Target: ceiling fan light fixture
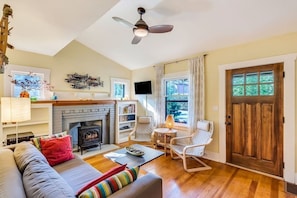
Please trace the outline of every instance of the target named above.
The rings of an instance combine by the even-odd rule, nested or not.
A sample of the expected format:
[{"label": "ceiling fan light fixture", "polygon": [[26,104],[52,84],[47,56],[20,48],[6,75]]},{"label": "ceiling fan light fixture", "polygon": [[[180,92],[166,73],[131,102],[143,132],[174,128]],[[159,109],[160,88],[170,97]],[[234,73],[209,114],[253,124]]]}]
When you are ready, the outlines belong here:
[{"label": "ceiling fan light fixture", "polygon": [[112,17],[114,20],[127,26],[133,28],[133,34],[135,35],[131,43],[133,44],[137,44],[141,41],[143,37],[145,37],[150,33],[164,33],[172,31],[173,27],[173,25],[160,25],[150,26],[150,28],[142,18],[142,15],[145,13],[145,9],[141,7],[139,7],[138,10],[137,10],[140,16],[140,18],[134,25],[131,23],[121,18],[117,17]]},{"label": "ceiling fan light fixture", "polygon": [[148,29],[142,28],[135,28],[134,31],[135,36],[140,37],[144,37],[148,35]]}]

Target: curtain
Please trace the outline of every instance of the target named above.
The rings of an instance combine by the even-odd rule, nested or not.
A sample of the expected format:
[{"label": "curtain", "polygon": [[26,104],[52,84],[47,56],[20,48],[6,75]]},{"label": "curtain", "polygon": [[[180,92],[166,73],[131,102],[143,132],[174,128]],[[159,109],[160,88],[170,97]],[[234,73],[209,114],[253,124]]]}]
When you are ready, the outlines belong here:
[{"label": "curtain", "polygon": [[189,59],[189,69],[190,73],[189,82],[189,115],[188,113],[189,121],[189,126],[192,133],[196,128],[196,124],[198,120],[203,119],[204,119],[205,108],[204,95],[205,90],[204,81],[204,55],[202,56],[197,58],[191,59]]},{"label": "curtain", "polygon": [[164,71],[165,73],[164,65],[157,65],[159,66],[155,66],[156,76],[156,85],[154,91],[155,89],[156,103],[156,117],[155,115],[156,126],[159,127],[163,123],[165,114],[165,108],[164,110],[165,103],[163,95],[163,91],[164,87],[163,85]]}]

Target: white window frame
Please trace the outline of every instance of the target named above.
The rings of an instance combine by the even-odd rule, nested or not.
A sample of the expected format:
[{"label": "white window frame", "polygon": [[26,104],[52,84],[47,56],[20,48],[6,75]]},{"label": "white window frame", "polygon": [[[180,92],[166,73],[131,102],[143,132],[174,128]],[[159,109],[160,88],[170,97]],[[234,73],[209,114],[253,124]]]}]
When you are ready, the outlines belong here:
[{"label": "white window frame", "polygon": [[[118,78],[111,78],[111,83],[110,87],[111,91],[110,92],[111,98],[116,99],[129,99],[130,97],[130,80],[126,79]],[[116,98],[116,96],[114,94],[114,88],[115,84],[124,84],[125,86],[125,97],[123,98]]]},{"label": "white window frame", "polygon": [[[163,81],[164,88],[162,89],[163,91],[162,95],[163,95],[164,104],[163,109],[164,107],[164,111],[162,112],[165,112],[166,98],[165,100],[166,94],[166,81],[171,80],[179,79],[183,78],[187,78],[189,81],[190,75],[189,77],[189,72],[178,72],[176,73],[165,74],[164,76]],[[189,119],[188,118],[187,124],[179,123],[175,123],[176,126],[188,127],[189,123]],[[162,116],[164,119],[164,124],[165,122],[165,115],[162,115]],[[189,94],[188,96],[188,108],[189,106]],[[188,110],[189,112],[189,109]]]},{"label": "white window frame", "polygon": [[[4,96],[5,96],[9,97],[14,95],[14,86],[16,86],[12,83],[11,82],[12,78],[9,76],[14,76],[14,74],[27,74],[31,72],[40,76],[43,77],[42,82],[46,81],[46,82],[50,83],[50,71],[49,69],[34,67],[15,65],[14,65],[9,64],[5,66],[4,75]],[[46,99],[46,96],[50,95],[50,90],[45,89],[41,89],[41,97],[37,99]]]}]

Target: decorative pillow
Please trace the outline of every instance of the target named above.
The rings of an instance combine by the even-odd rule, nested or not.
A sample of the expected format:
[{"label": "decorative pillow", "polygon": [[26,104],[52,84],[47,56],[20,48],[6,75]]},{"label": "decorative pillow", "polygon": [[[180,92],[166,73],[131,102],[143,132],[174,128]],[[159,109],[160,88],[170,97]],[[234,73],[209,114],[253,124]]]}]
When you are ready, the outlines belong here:
[{"label": "decorative pillow", "polygon": [[109,179],[104,180],[97,184],[93,186],[79,195],[79,198],[101,198],[106,197],[119,190],[136,180],[138,175],[139,169],[139,167],[135,167],[130,169],[121,172],[108,178]]},{"label": "decorative pillow", "polygon": [[41,147],[41,151],[43,155],[44,155],[51,166],[53,166],[69,160],[74,158],[74,156],[72,152],[71,137],[68,135],[63,137],[58,138],[46,139],[40,139]]},{"label": "decorative pillow", "polygon": [[40,141],[42,139],[48,139],[53,138],[62,137],[67,135],[67,131],[65,131],[63,132],[54,134],[47,136],[41,136],[33,138],[31,140],[35,146],[38,150],[41,150],[41,146]]},{"label": "decorative pillow", "polygon": [[104,180],[124,170],[125,170],[127,164],[123,164],[125,165],[121,165],[113,168],[106,172],[98,178],[92,181],[85,186],[76,193],[76,196],[80,195],[81,193],[95,185]]}]

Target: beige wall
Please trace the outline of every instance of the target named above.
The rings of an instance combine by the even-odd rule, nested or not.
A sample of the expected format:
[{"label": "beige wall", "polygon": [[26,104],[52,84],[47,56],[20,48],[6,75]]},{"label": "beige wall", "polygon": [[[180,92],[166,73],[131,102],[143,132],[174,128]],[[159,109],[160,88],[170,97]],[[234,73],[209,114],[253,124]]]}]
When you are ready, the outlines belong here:
[{"label": "beige wall", "polygon": [[[215,123],[216,129],[215,127],[214,139],[210,146],[208,146],[208,150],[214,152],[219,152],[219,134],[218,130],[219,114],[219,87],[219,71],[218,69],[219,65],[250,60],[261,58],[269,57],[292,53],[297,53],[297,33],[289,34],[267,39],[240,45],[217,50],[211,51],[206,54],[208,54],[205,58],[205,66],[206,98],[206,119],[213,120]],[[179,72],[184,69],[187,70],[187,61],[175,62],[177,63],[167,64],[165,67],[165,73]],[[141,74],[139,73],[145,74],[145,79],[151,79],[155,82],[154,71],[150,68],[133,71],[133,78]]]},{"label": "beige wall", "polygon": [[155,74],[154,67],[146,67],[148,68],[144,68],[132,71],[132,75],[131,84],[132,84],[131,88],[132,96],[133,98],[138,100],[138,110],[137,114],[140,115],[153,115],[153,114],[155,110],[155,99],[154,95],[147,95],[147,97],[144,95],[134,95],[134,82],[147,81],[151,80],[152,82],[152,91],[154,91],[156,85],[155,84]]},{"label": "beige wall", "polygon": [[[110,92],[110,77],[131,79],[131,90],[134,94],[133,82],[149,80],[153,80],[153,91],[157,85],[155,83],[155,75],[154,68],[150,67],[137,70],[131,71],[114,62],[74,41],[67,46],[59,53],[53,57],[46,56],[42,55],[15,50],[8,50],[7,55],[11,64],[47,68],[51,69],[51,77],[52,83],[57,90],[70,91],[75,91],[68,86],[64,81],[66,74],[75,72],[80,73],[87,73],[96,76],[100,76],[104,82],[104,87],[90,90],[97,92]],[[205,59],[206,91],[206,119],[213,120],[218,127],[219,120],[219,109],[217,109],[219,102],[219,71],[218,69],[219,65],[268,57],[292,53],[297,53],[297,32],[289,34],[240,45],[212,51],[209,51]],[[183,71],[187,69],[187,60],[166,65],[165,74]],[[214,140],[208,148],[209,151],[215,152],[219,152],[219,135],[218,128],[216,126],[214,136]],[[141,101],[138,110],[139,114],[144,115],[146,106],[145,103],[145,96],[131,96]],[[156,112],[154,95],[148,95],[148,113]],[[0,96],[3,96],[3,75],[0,75]],[[292,82],[296,86],[296,82]]]},{"label": "beige wall", "polygon": [[[79,90],[81,92],[110,92],[110,77],[120,78],[131,79],[132,72],[128,69],[122,66],[99,54],[75,41],[73,41],[53,57],[32,53],[16,50],[8,50],[7,55],[9,58],[9,62],[10,64],[26,66],[47,68],[51,70],[51,84],[54,85],[56,91],[76,92],[78,90],[70,88],[69,84],[64,81],[68,74],[77,72],[79,74],[88,74],[95,77],[100,77],[104,82],[104,87],[93,88],[84,90]],[[1,85],[0,96],[3,96],[3,75],[0,75],[0,83]]]}]

